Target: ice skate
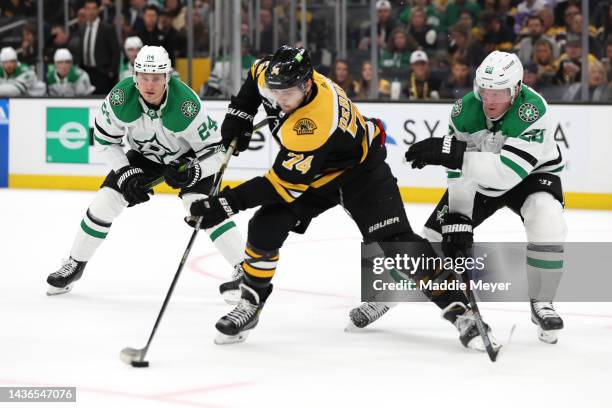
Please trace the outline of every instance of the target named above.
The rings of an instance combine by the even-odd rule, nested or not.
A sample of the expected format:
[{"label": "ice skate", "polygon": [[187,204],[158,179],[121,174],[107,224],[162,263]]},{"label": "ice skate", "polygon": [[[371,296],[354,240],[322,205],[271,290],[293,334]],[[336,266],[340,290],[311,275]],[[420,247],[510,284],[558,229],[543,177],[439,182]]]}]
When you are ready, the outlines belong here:
[{"label": "ice skate", "polygon": [[531,314],[531,319],[533,323],[537,325],[538,331],[538,338],[542,341],[549,344],[556,344],[558,341],[558,334],[564,326],[563,320],[561,318],[554,309],[552,302],[542,302],[533,300],[530,300]]},{"label": "ice skate", "polygon": [[48,296],[62,294],[71,291],[75,282],[81,278],[87,262],[76,261],[71,256],[69,259],[65,260],[59,270],[49,275],[47,279],[49,286],[47,293]]},{"label": "ice skate", "polygon": [[223,283],[219,286],[219,290],[224,299],[226,303],[234,305],[238,304],[241,295],[240,286],[244,272],[241,263],[235,266],[233,271],[231,280]]}]

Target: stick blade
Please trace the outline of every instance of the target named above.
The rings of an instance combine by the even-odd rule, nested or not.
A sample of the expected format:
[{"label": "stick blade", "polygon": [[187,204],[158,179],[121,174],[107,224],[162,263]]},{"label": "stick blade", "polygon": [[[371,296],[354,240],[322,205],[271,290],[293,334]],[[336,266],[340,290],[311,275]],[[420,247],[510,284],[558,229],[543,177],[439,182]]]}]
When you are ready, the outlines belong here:
[{"label": "stick blade", "polygon": [[120,351],[120,358],[123,363],[136,367],[138,365],[134,365],[135,362],[136,364],[145,362],[144,359],[144,354],[145,354],[143,349],[136,349],[127,347]]}]

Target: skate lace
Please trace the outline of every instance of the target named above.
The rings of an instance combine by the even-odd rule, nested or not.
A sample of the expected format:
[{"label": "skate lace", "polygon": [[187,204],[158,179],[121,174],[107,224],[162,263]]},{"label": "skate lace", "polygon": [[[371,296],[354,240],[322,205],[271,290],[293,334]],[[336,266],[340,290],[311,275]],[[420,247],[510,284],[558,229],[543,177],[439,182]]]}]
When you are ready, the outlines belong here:
[{"label": "skate lace", "polygon": [[363,304],[360,308],[362,312],[368,316],[370,320],[376,320],[389,310],[388,306],[381,303],[368,302]]},{"label": "skate lace", "polygon": [[76,271],[77,264],[75,260],[70,259],[66,259],[68,260],[63,260],[62,267],[56,272],[51,275],[58,277],[56,276],[66,277],[72,274]]},{"label": "skate lace", "polygon": [[552,303],[553,302],[533,302],[533,305],[535,313],[542,318],[554,317],[558,317],[558,315],[554,309]]},{"label": "skate lace", "polygon": [[247,323],[250,318],[254,315],[257,310],[257,306],[251,303],[245,299],[241,299],[239,303],[226,317],[227,319],[231,321],[238,326],[242,326]]}]

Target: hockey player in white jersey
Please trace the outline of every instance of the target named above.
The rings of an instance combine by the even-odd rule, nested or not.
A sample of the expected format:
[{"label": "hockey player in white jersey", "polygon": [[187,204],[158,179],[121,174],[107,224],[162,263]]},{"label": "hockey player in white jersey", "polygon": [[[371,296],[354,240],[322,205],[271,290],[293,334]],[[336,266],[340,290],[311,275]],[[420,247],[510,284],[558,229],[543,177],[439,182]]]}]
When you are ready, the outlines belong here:
[{"label": "hockey player in white jersey", "polygon": [[[58,270],[48,276],[48,295],[65,293],[71,290],[74,284],[82,275],[86,265],[109,232],[113,221],[124,209],[148,201],[151,192],[147,187],[148,182],[163,176],[167,185],[180,190],[179,195],[187,211],[193,202],[207,197],[223,159],[224,151],[216,122],[207,114],[198,97],[187,85],[170,75],[171,62],[164,47],[144,46],[135,60],[135,75],[119,82],[104,100],[96,116],[94,126],[94,140],[112,169],[88,208],[81,223],[68,258]],[[215,245],[230,264],[240,270],[245,244],[233,221],[226,220],[206,230]],[[185,169],[180,169],[195,156],[200,157],[205,154],[210,157]],[[126,154],[122,146],[124,139],[130,146]]]},{"label": "hockey player in white jersey", "polygon": [[73,64],[73,57],[69,50],[65,48],[60,48],[54,54],[54,65],[50,67],[47,76],[48,96],[65,97],[82,96],[92,94],[96,87],[92,86],[88,73]]},{"label": "hockey player in white jersey", "polygon": [[143,45],[142,41],[138,36],[132,36],[125,39],[124,44],[124,56],[120,59],[119,74],[119,80],[123,80],[125,78],[133,76],[134,70],[134,62],[138,52],[142,49]]},{"label": "hockey player in white jersey", "polygon": [[[455,102],[450,117],[448,135],[443,138],[431,138],[415,143],[405,155],[414,168],[421,168],[426,165],[442,165],[448,168],[448,190],[425,224],[424,236],[431,241],[442,242],[447,256],[459,256],[469,250],[473,241],[473,229],[505,205],[522,218],[528,240],[526,263],[532,321],[537,325],[539,339],[547,343],[556,343],[558,333],[563,327],[563,321],[554,308],[552,302],[562,275],[564,246],[567,231],[563,211],[563,195],[560,175],[564,167],[564,159],[554,139],[554,129],[548,105],[541,95],[522,83],[523,67],[515,54],[493,51],[477,69],[473,91]],[[364,327],[384,314],[393,304],[365,303],[350,312],[352,324]]]},{"label": "hockey player in white jersey", "polygon": [[29,65],[21,63],[18,60],[16,51],[11,47],[5,47],[0,50],[0,97],[11,97],[28,95],[31,90],[36,87],[38,81],[34,71]]}]

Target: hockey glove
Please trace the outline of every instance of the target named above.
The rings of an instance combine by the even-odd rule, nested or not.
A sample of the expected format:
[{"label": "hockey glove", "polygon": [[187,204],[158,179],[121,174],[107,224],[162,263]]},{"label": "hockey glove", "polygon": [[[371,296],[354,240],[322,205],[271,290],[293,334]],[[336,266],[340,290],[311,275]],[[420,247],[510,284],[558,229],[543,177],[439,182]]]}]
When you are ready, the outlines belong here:
[{"label": "hockey glove", "polygon": [[153,194],[153,190],[147,190],[146,185],[149,180],[149,178],[145,176],[144,172],[140,167],[126,166],[116,171],[117,177],[117,184],[123,196],[130,206],[133,206],[148,201],[150,198],[148,193]]},{"label": "hockey glove", "polygon": [[191,159],[187,157],[182,157],[173,161],[166,166],[163,174],[166,184],[175,189],[190,187],[197,183],[200,179],[202,174],[200,165],[197,162],[190,166]]},{"label": "hockey glove", "polygon": [[221,134],[224,146],[227,150],[234,138],[237,138],[237,145],[235,155],[246,150],[248,148],[251,138],[253,130],[253,121],[254,119],[253,112],[249,111],[239,99],[233,96],[221,127]]},{"label": "hockey glove", "polygon": [[441,138],[433,137],[420,141],[412,145],[406,153],[405,157],[408,162],[412,162],[412,168],[422,168],[427,165],[442,165],[450,169],[461,169],[463,164],[463,158],[467,143],[459,140],[449,134]]},{"label": "hockey glove", "polygon": [[473,231],[472,220],[468,217],[459,213],[449,213],[444,216],[442,224],[442,250],[445,256],[455,259],[460,258],[470,257],[473,243]]},{"label": "hockey glove", "polygon": [[191,217],[187,217],[185,221],[194,228],[195,224],[194,217],[203,217],[201,228],[212,228],[238,212],[238,200],[235,191],[229,188],[225,188],[220,194],[193,202],[190,208]]}]

